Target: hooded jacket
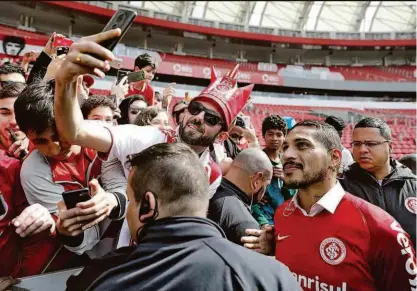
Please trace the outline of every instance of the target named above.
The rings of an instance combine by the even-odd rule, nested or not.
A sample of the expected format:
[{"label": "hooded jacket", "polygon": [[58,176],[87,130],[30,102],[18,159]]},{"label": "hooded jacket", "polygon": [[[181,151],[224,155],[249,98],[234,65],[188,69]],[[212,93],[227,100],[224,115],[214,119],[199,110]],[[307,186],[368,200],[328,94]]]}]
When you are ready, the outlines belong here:
[{"label": "hooded jacket", "polygon": [[344,171],[343,175],[339,180],[342,186],[346,191],[371,203],[383,209],[397,220],[405,231],[406,231],[415,243],[416,237],[416,186],[417,178],[409,169],[395,160],[390,161],[392,170],[382,181],[381,186],[378,182],[375,177],[365,170],[360,167],[358,163],[354,163]]},{"label": "hooded jacket", "polygon": [[205,218],[191,217],[170,217],[159,219],[144,226],[138,238],[138,246],[122,248],[107,256],[95,260],[77,276],[71,276],[67,282],[67,290],[107,290],[139,290],[143,291],[185,290],[216,291],[231,290],[281,290],[296,291],[301,290],[299,285],[287,267],[275,260],[227,241],[223,232],[216,224]]}]

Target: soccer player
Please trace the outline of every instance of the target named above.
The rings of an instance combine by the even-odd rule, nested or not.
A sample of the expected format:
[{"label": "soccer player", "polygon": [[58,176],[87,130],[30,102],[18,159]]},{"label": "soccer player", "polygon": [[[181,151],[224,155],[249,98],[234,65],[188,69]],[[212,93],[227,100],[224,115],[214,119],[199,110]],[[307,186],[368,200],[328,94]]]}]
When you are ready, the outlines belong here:
[{"label": "soccer player", "polygon": [[275,248],[275,257],[288,266],[304,290],[359,290],[363,291],[374,290],[415,290],[417,269],[414,248],[409,236],[401,227],[397,221],[382,209],[344,191],[336,178],[342,157],[342,150],[340,138],[334,128],[329,125],[312,121],[305,121],[297,124],[291,129],[283,145],[283,158],[284,180],[289,187],[297,188],[298,192],[292,199],[285,202],[275,213],[275,230],[272,237],[272,227],[264,231],[251,230],[246,233],[262,236],[242,238],[247,247],[263,252],[272,251],[266,247],[265,238],[269,240]]}]

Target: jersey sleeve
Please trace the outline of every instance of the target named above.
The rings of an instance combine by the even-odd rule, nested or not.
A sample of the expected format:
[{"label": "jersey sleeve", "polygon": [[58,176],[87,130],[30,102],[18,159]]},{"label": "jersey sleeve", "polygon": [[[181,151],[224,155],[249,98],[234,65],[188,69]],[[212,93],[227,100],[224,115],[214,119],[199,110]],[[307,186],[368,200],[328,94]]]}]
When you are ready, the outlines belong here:
[{"label": "jersey sleeve", "polygon": [[127,125],[122,125],[110,128],[110,132],[112,136],[112,146],[107,156],[107,160],[111,160],[116,158],[123,162],[126,158],[126,156],[133,154],[138,153],[147,148],[153,145],[158,143],[162,143],[166,141],[166,135],[158,129],[154,127],[148,126],[138,126],[129,124]]},{"label": "jersey sleeve", "polygon": [[409,236],[395,219],[388,214],[378,208],[378,211],[371,214],[371,218],[368,217],[367,222],[369,227],[371,238],[371,265],[377,286],[377,290],[416,290],[417,281],[416,280],[417,271],[415,250],[412,242]]},{"label": "jersey sleeve", "polygon": [[56,213],[58,209],[57,204],[62,198],[61,194],[65,191],[63,186],[53,182],[52,173],[50,168],[41,156],[38,151],[34,151],[23,163],[20,175],[21,185],[27,200],[30,205],[38,203],[47,208],[50,213]]}]

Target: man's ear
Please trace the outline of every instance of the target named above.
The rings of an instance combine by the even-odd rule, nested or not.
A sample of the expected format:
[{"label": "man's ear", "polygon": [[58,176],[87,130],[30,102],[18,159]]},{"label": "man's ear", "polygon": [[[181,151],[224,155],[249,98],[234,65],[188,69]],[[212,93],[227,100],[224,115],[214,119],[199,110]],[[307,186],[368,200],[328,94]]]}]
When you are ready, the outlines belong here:
[{"label": "man's ear", "polygon": [[342,162],[342,151],[338,149],[332,149],[330,152],[331,161],[331,165],[334,170],[338,171]]},{"label": "man's ear", "polygon": [[255,174],[255,177],[256,181],[263,181],[264,177],[264,173],[263,172],[259,172]]},{"label": "man's ear", "polygon": [[226,132],[223,131],[219,133],[216,139],[219,143],[221,143],[228,139],[229,138],[229,134],[230,133]]},{"label": "man's ear", "polygon": [[148,191],[145,194],[142,198],[141,203],[140,201],[139,215],[139,219],[141,222],[145,222],[150,219],[155,215],[156,199],[153,193]]}]

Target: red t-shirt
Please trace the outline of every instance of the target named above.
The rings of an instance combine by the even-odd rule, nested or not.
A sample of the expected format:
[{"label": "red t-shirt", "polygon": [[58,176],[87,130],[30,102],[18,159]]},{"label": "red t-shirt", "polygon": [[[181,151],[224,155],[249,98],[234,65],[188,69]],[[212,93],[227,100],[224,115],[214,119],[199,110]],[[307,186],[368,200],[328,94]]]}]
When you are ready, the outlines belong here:
[{"label": "red t-shirt", "polygon": [[143,89],[137,89],[139,88],[135,87],[134,88],[135,84],[141,83],[139,82],[135,83],[131,83],[129,86],[129,91],[126,97],[128,97],[135,94],[143,95],[148,105],[149,106],[153,106],[155,102],[154,93],[154,91],[152,87],[149,83],[145,84],[147,85],[141,88]]},{"label": "red t-shirt", "polygon": [[409,236],[391,216],[379,208],[346,192],[333,214],[324,209],[313,217],[305,216],[292,200],[286,202],[278,208],[275,214],[275,228],[276,258],[289,267],[304,290],[359,290],[363,291],[378,290],[415,290],[417,270],[415,252]]},{"label": "red t-shirt", "polygon": [[20,182],[20,175],[21,161],[7,156],[5,151],[0,150],[0,190],[7,209],[6,215],[0,219],[0,256],[1,260],[0,269],[0,276],[6,276],[21,277],[39,274],[51,259],[61,244],[49,234],[48,230],[38,234],[22,238],[15,232],[16,228],[10,224],[13,219],[19,215],[25,208],[29,206]]}]

